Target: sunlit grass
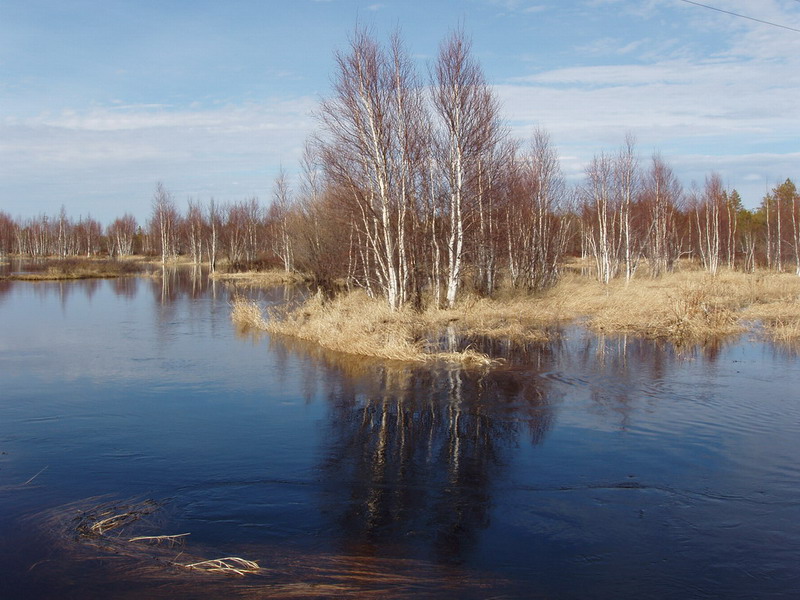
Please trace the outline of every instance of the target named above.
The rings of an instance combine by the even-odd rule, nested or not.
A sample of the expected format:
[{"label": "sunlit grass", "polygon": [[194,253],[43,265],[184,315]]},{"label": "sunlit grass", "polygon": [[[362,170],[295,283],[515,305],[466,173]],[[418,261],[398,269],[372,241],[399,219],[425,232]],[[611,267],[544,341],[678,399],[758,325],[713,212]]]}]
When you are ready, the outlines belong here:
[{"label": "sunlit grass", "polygon": [[88,279],[95,278],[112,278],[137,275],[144,271],[144,266],[138,262],[124,260],[120,261],[107,259],[77,258],[70,258],[66,259],[50,259],[26,264],[26,271],[22,273],[16,273],[5,276],[5,279],[32,281]]},{"label": "sunlit grass", "polygon": [[284,270],[274,269],[266,271],[257,271],[239,272],[231,273],[218,271],[210,275],[211,278],[227,282],[231,282],[241,287],[264,288],[275,287],[285,285],[295,285],[309,282],[308,276],[294,272],[288,272]]},{"label": "sunlit grass", "polygon": [[421,311],[407,309],[391,311],[382,300],[369,298],[363,291],[341,295],[328,302],[317,295],[296,309],[272,309],[266,316],[259,306],[241,298],[233,303],[233,317],[237,324],[312,341],[328,349],[357,355],[404,361],[446,360],[487,364],[488,356],[469,350],[449,354],[427,344],[426,340],[431,333],[454,327],[460,336],[481,336],[519,341],[543,341],[547,339],[546,329],[554,323],[581,320],[592,330],[604,333],[624,333],[665,340],[678,344],[709,343],[744,331],[756,320],[771,339],[788,343],[800,342],[800,279],[794,275],[763,272],[751,274],[725,270],[714,276],[698,269],[685,269],[656,279],[641,277],[626,281],[618,279],[604,285],[588,277],[574,273],[567,274],[556,287],[537,295],[506,291],[493,300],[465,295],[455,308],[447,310],[429,307]]}]

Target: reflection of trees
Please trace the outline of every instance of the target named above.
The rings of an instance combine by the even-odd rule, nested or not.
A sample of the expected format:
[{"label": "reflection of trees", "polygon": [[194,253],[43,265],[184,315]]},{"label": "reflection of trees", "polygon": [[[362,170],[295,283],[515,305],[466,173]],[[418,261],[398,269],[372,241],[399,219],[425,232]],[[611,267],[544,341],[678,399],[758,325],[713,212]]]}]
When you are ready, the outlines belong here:
[{"label": "reflection of trees", "polygon": [[[337,390],[330,395],[330,420],[327,427],[326,454],[322,467],[324,496],[322,512],[331,518],[347,551],[370,555],[380,551],[424,553],[442,562],[463,562],[480,530],[489,525],[493,485],[502,472],[522,431],[528,426],[535,442],[541,440],[551,423],[552,412],[540,378],[522,378],[510,371],[477,372],[454,369],[395,368],[376,365],[368,376],[345,383],[324,381],[327,388]],[[328,368],[325,379],[342,378],[343,374]]]},{"label": "reflection of trees", "polygon": [[619,413],[620,427],[625,428],[629,425],[631,413],[644,400],[661,395],[660,389],[664,385],[676,363],[682,360],[703,360],[705,369],[713,368],[718,360],[722,345],[721,340],[711,344],[677,347],[669,342],[625,335],[586,334],[573,354],[568,354],[563,358],[576,361],[580,372],[584,373],[592,401],[601,409]]}]

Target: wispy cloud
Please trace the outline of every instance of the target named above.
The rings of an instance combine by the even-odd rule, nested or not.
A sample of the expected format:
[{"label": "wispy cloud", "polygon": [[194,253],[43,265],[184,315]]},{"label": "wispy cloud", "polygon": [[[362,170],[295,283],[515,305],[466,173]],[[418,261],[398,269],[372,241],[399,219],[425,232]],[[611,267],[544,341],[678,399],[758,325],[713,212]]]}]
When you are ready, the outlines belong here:
[{"label": "wispy cloud", "polygon": [[[569,158],[562,160],[572,178],[580,178],[584,166],[594,153],[615,148],[629,129],[635,133],[645,154],[656,149],[662,149],[686,179],[701,179],[711,170],[719,171],[731,186],[746,190],[752,202],[761,198],[764,182],[797,175],[797,141],[800,137],[800,105],[796,100],[800,82],[800,56],[796,51],[798,35],[761,25],[726,18],[725,24],[715,23],[724,33],[725,45],[717,45],[713,54],[698,44],[681,46],[680,39],[637,40],[602,37],[585,44],[578,50],[588,57],[599,57],[604,64],[546,69],[509,79],[495,87],[516,134],[527,136],[534,124],[546,127]],[[765,2],[765,14],[787,22],[795,17],[775,2]],[[623,7],[631,5],[621,0],[598,0]],[[663,52],[646,52],[655,43],[668,50]]]},{"label": "wispy cloud", "polygon": [[[52,189],[48,181],[60,181],[59,194],[91,206],[91,199],[95,198],[96,208],[91,212],[100,218],[113,218],[121,203],[136,211],[135,198],[147,198],[148,190],[155,180],[163,179],[179,197],[219,195],[229,198],[231,193],[268,196],[273,174],[266,166],[298,161],[303,141],[315,126],[311,113],[316,107],[316,100],[304,98],[276,99],[270,102],[223,106],[216,109],[177,109],[160,105],[121,105],[79,110],[66,110],[24,119],[7,119],[0,123],[0,197],[11,197],[24,194],[33,214],[37,202],[45,203]],[[107,206],[111,200],[118,200],[111,209]]]}]

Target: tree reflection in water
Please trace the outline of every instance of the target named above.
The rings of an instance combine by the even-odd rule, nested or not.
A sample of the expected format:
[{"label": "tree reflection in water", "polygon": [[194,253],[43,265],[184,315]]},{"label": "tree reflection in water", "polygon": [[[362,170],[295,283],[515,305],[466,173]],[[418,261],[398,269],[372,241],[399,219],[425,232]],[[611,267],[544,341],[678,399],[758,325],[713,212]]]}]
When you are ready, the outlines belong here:
[{"label": "tree reflection in water", "polygon": [[489,525],[495,484],[500,480],[521,435],[527,434],[537,444],[551,427],[553,407],[545,379],[508,370],[476,371],[444,366],[428,368],[387,365],[316,351],[297,341],[283,339],[272,343],[312,354],[314,365],[309,375],[327,388],[330,409],[321,461],[321,511],[329,520],[336,551],[363,556],[405,556],[455,565],[466,561],[480,531]]}]

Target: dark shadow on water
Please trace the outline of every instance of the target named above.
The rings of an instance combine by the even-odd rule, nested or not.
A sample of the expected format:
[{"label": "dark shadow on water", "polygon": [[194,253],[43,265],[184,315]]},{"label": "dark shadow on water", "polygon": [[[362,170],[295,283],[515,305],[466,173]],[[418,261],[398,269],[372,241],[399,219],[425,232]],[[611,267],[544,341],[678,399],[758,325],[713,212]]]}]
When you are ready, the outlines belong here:
[{"label": "dark shadow on water", "polygon": [[[469,370],[448,366],[429,368],[371,361],[310,348],[302,341],[284,338],[271,340],[272,349],[279,354],[310,352],[309,379],[327,392],[328,412],[319,470],[321,478],[320,509],[335,530],[336,550],[359,556],[387,557],[400,555],[432,561],[438,564],[461,564],[468,559],[482,530],[489,526],[495,485],[503,480],[510,455],[522,440],[535,445],[544,440],[553,421],[556,400],[547,380],[510,369]],[[317,390],[307,390],[310,398]]]}]

